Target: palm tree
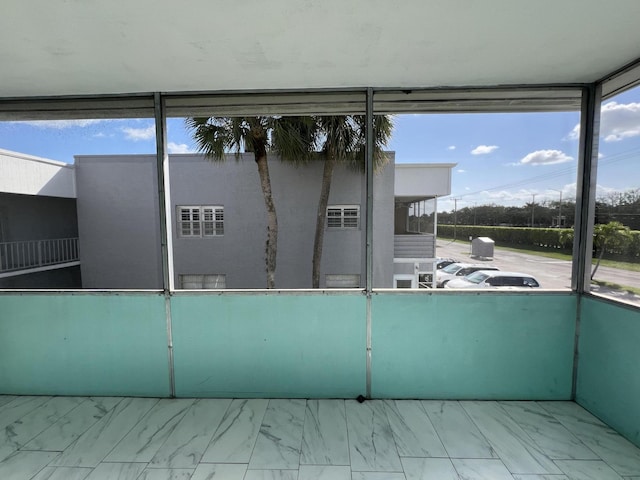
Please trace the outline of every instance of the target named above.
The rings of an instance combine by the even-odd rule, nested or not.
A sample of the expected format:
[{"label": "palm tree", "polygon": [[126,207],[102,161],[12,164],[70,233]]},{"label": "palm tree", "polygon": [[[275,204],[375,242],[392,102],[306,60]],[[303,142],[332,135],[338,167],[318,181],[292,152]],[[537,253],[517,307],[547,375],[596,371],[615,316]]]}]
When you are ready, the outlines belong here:
[{"label": "palm tree", "polygon": [[186,118],[186,125],[191,131],[198,148],[211,161],[223,161],[227,152],[235,152],[237,160],[241,152],[253,152],[258,171],[267,214],[267,234],[265,254],[267,282],[267,288],[275,288],[278,228],[277,215],[272,193],[267,157],[268,152],[275,151],[283,160],[304,162],[309,159],[313,150],[313,125],[309,117],[286,117],[258,116],[256,117],[212,117]]},{"label": "palm tree", "polygon": [[596,248],[599,249],[599,255],[595,266],[591,274],[590,280],[593,280],[598,269],[605,252],[607,248],[619,248],[627,244],[631,237],[630,228],[617,221],[612,221],[606,224],[598,224],[594,226],[593,242]]},{"label": "palm tree", "polygon": [[[333,175],[336,164],[341,163],[356,171],[364,171],[365,165],[366,125],[366,117],[362,115],[344,115],[340,116],[315,116],[316,134],[322,141],[322,154],[324,158],[323,174],[320,195],[317,212],[312,265],[312,288],[319,288],[320,282],[320,269],[322,256],[326,214]],[[374,149],[373,156],[375,169],[382,167],[388,160],[382,149],[387,144],[393,129],[392,117],[387,115],[374,117]]]}]

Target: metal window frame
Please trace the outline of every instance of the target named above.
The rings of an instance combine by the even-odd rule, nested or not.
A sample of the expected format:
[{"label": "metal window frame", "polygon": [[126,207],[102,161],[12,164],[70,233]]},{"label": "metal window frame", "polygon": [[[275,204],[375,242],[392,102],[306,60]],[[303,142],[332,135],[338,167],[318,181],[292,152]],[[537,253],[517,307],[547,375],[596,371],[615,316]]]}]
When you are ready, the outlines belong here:
[{"label": "metal window frame", "polygon": [[[360,205],[352,204],[341,204],[337,205],[328,205],[326,212],[326,226],[327,230],[359,230],[361,223],[361,210]],[[345,217],[345,210],[357,210],[357,217]],[[356,226],[345,225],[345,219],[347,218],[351,219],[356,218]],[[338,226],[329,225],[329,220],[330,218],[335,221],[338,217],[340,220],[340,225]],[[329,212],[333,210],[335,211],[340,210],[340,216],[334,216],[330,217]]]},{"label": "metal window frame", "polygon": [[[224,206],[220,205],[176,205],[176,215],[177,233],[179,238],[208,238],[224,236]],[[213,223],[213,234],[205,234],[205,222],[209,222]],[[191,219],[187,221],[183,221],[182,218],[183,209],[189,209]],[[213,220],[209,221],[205,220],[205,209],[210,209],[213,214]],[[183,234],[183,225],[186,223],[192,226],[188,230],[192,233],[188,235]],[[199,224],[199,234],[194,234],[193,224]],[[191,212],[196,211],[199,213],[199,220],[194,220]],[[222,233],[218,234],[217,222],[219,223],[222,222]],[[223,215],[222,220],[217,220],[217,216],[221,211]]]}]

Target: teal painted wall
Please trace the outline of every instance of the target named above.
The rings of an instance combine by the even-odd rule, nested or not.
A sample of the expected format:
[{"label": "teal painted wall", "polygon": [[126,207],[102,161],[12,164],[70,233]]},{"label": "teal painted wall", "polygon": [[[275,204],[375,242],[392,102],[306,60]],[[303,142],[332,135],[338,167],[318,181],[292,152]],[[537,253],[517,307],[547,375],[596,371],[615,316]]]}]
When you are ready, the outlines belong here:
[{"label": "teal painted wall", "polygon": [[576,297],[572,295],[524,295],[500,294],[434,295],[393,293],[375,295],[372,304],[372,393],[374,397],[460,399],[569,399],[571,394],[576,308]]},{"label": "teal painted wall", "polygon": [[[566,399],[570,398],[576,301],[574,295],[460,294],[393,293],[375,293],[372,300],[372,392],[374,397],[419,398]],[[360,293],[267,294],[226,292],[222,294],[176,294],[171,297],[176,395],[184,397],[329,397],[352,398],[366,391],[366,297]],[[155,293],[80,294],[0,294],[0,393],[33,394],[166,396],[170,395],[164,298]]]},{"label": "teal painted wall", "polygon": [[227,294],[222,295],[177,295],[172,298],[172,311],[176,396],[247,397],[343,397],[352,398],[365,393],[366,369],[366,298],[361,294],[331,295],[291,295]]},{"label": "teal painted wall", "polygon": [[620,305],[615,305],[599,299],[582,298],[579,352],[579,364],[576,401],[581,405],[640,447],[640,312]]},{"label": "teal painted wall", "polygon": [[13,295],[0,295],[0,393],[25,394],[167,396],[169,392],[167,343],[164,298],[156,294],[134,295],[121,294],[105,295],[77,294],[17,294]]}]

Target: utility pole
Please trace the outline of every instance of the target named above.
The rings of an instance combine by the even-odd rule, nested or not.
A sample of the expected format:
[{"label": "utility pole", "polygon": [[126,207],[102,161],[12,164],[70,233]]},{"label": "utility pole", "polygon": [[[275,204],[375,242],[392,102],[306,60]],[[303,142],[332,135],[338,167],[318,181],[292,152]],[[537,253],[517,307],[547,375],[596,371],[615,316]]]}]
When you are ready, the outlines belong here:
[{"label": "utility pole", "polygon": [[[559,193],[559,201],[558,216],[558,220],[556,226],[561,228],[562,224],[562,190],[553,189],[549,189]],[[552,225],[553,227],[553,223],[552,221]]]},{"label": "utility pole", "polygon": [[534,218],[535,202],[535,198],[536,194],[532,194],[533,199],[532,201],[532,205],[531,222],[531,226],[533,229],[534,225]]},{"label": "utility pole", "polygon": [[456,234],[457,216],[457,198],[452,199],[454,200],[454,242],[456,239]]},{"label": "utility pole", "polygon": [[558,228],[563,227],[562,222],[562,190],[560,190],[559,209]]}]

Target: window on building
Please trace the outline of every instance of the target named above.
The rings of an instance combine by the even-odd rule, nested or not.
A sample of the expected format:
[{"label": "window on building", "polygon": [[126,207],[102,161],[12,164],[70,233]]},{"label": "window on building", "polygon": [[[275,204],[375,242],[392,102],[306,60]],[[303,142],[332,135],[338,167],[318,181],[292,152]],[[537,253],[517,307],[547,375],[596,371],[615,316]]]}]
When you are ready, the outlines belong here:
[{"label": "window on building", "polygon": [[178,206],[178,213],[179,223],[178,230],[181,237],[203,237],[220,236],[224,234],[224,208],[221,206]]},{"label": "window on building", "polygon": [[325,277],[326,288],[360,288],[360,274],[327,274]]},{"label": "window on building", "polygon": [[226,275],[222,274],[184,274],[179,276],[180,284],[180,288],[193,290],[198,289],[222,289],[226,288]]},{"label": "window on building", "polygon": [[350,206],[329,206],[327,209],[327,228],[346,228],[355,229],[359,228],[360,212],[360,206],[348,205]]}]

